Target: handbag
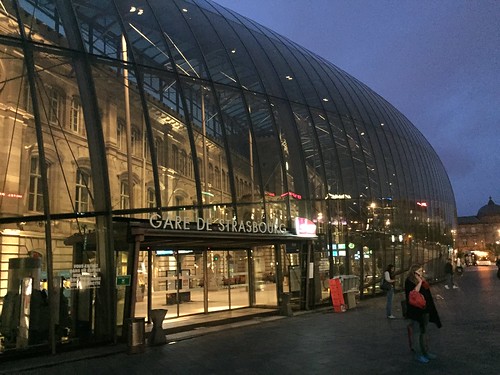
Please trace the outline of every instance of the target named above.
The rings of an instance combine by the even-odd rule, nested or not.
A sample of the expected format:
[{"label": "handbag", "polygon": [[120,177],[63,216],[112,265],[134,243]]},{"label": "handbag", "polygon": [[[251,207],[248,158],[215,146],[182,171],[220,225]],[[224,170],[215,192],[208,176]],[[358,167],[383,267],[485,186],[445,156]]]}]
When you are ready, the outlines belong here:
[{"label": "handbag", "polygon": [[426,302],[424,296],[419,292],[415,290],[411,290],[409,294],[409,304],[420,309],[424,309],[426,306]]},{"label": "handbag", "polygon": [[391,285],[385,278],[385,276],[382,280],[380,285],[380,289],[384,290],[385,291],[389,291],[391,289]]}]

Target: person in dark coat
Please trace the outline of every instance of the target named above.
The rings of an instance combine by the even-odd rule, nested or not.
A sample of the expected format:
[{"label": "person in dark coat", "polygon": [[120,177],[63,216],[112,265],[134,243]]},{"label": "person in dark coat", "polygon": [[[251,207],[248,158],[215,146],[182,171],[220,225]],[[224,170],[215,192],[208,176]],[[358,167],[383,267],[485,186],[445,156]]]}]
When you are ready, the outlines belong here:
[{"label": "person in dark coat", "polygon": [[[433,299],[429,283],[423,278],[423,267],[419,264],[415,264],[410,267],[408,275],[405,281],[405,290],[407,309],[407,318],[411,320],[412,342],[412,347],[415,353],[415,359],[422,363],[428,363],[430,359],[435,359],[436,355],[430,352],[428,348],[427,335],[428,322],[435,323],[438,328],[441,328],[442,324]],[[426,305],[424,310],[409,304],[409,294],[414,289],[425,297]]]}]

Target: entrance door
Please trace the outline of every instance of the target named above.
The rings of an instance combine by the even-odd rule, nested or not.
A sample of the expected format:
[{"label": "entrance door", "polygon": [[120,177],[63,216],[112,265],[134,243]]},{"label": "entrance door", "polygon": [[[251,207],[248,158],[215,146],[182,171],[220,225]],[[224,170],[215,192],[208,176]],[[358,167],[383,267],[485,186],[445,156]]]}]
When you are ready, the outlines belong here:
[{"label": "entrance door", "polygon": [[255,301],[256,305],[277,306],[276,269],[275,249],[274,246],[266,246],[264,247],[257,247],[252,250],[252,255],[254,278]]},{"label": "entrance door", "polygon": [[247,250],[234,250],[230,251],[214,250],[210,250],[206,252],[207,258],[207,276],[208,302],[208,312],[215,311],[228,310],[236,308],[247,307],[250,305],[249,296],[249,288],[248,261]]}]

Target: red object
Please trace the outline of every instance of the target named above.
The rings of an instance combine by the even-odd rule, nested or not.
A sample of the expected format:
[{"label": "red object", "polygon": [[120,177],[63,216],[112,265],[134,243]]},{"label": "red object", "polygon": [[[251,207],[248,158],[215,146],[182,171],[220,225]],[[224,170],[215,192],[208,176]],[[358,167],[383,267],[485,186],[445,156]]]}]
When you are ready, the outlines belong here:
[{"label": "red object", "polygon": [[413,306],[418,308],[423,309],[426,307],[426,302],[424,296],[419,292],[415,290],[412,290],[409,294],[409,304]]},{"label": "red object", "polygon": [[341,284],[340,279],[329,279],[329,284],[331,296],[334,312],[344,312],[346,311],[346,307],[343,295],[342,286]]}]

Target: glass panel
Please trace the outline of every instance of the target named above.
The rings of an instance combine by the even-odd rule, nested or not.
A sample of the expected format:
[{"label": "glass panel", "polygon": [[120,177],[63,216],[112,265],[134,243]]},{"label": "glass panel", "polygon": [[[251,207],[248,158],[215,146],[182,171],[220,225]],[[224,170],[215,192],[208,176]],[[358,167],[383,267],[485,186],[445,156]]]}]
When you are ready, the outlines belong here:
[{"label": "glass panel", "polygon": [[276,270],[276,263],[274,246],[268,246],[264,247],[257,247],[252,250],[252,257],[254,273],[254,279],[255,301],[256,305],[277,306]]},{"label": "glass panel", "polygon": [[[281,197],[285,190],[280,144],[275,130],[274,121],[270,111],[271,106],[264,97],[244,93],[248,107],[253,129],[253,143],[255,146],[253,152],[254,169],[262,182],[262,187],[266,201],[271,202],[266,208],[267,212],[261,214],[263,218],[267,218],[268,222],[279,225],[288,221],[286,206]],[[254,216],[258,219],[258,212],[254,212]]]},{"label": "glass panel", "polygon": [[0,291],[2,311],[0,329],[4,342],[4,350],[20,349],[35,345],[48,345],[49,313],[47,286],[47,262],[45,242],[44,238],[39,236],[28,237],[20,236],[20,232],[24,229],[22,224],[4,226],[0,240],[1,248]]},{"label": "glass panel", "polygon": [[249,285],[248,262],[247,251],[245,250],[227,251],[228,263],[228,286],[230,290],[230,308],[233,309],[245,307],[249,307]]},{"label": "glass panel", "polygon": [[[235,79],[239,82],[244,89],[253,91],[262,92],[262,85],[251,56],[239,37],[235,32],[236,25],[218,15],[211,12],[204,12],[211,22],[212,26],[217,32],[218,36],[224,45],[226,51],[236,73]],[[209,4],[208,6],[216,6],[216,4]]]}]

